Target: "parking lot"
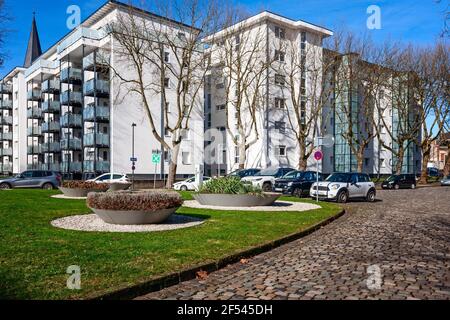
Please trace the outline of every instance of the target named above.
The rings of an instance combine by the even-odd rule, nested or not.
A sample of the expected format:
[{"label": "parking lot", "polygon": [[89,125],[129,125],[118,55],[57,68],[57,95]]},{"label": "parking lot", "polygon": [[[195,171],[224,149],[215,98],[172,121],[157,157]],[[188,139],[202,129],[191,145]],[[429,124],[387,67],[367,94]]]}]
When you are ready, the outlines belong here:
[{"label": "parking lot", "polygon": [[245,263],[238,263],[211,274],[204,280],[193,280],[141,297],[141,299],[353,299],[450,299],[450,187],[427,187],[413,190],[385,190],[377,191],[377,201],[373,203],[361,202],[351,202],[346,205],[347,212],[343,217],[306,237],[250,259]]}]

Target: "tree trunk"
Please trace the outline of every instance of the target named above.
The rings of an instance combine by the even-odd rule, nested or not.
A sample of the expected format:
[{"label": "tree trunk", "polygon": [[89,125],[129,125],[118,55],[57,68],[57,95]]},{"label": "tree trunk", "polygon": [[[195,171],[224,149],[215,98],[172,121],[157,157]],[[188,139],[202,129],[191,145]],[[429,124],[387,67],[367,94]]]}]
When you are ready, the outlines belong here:
[{"label": "tree trunk", "polygon": [[172,188],[174,183],[175,183],[177,168],[178,157],[180,148],[180,143],[176,144],[175,144],[172,150],[172,153],[169,166],[169,171],[166,186],[167,190]]},{"label": "tree trunk", "polygon": [[356,154],[357,160],[357,171],[358,173],[362,173],[363,171],[363,167],[364,155],[363,150],[361,153],[361,151]]},{"label": "tree trunk", "polygon": [[246,152],[245,143],[240,143],[238,147],[239,149],[239,169],[245,169],[246,157]]},{"label": "tree trunk", "polygon": [[303,142],[301,141],[300,140],[299,146],[300,150],[298,166],[298,170],[305,171],[307,168],[307,160],[305,146]]},{"label": "tree trunk", "polygon": [[397,161],[395,169],[395,174],[401,174],[402,167],[403,163],[404,149],[403,147],[399,147],[399,149],[397,155]]},{"label": "tree trunk", "polygon": [[427,182],[427,166],[428,162],[429,162],[431,149],[429,145],[428,144],[425,148],[424,152],[423,150],[422,166],[421,170],[420,181],[418,181],[422,184],[426,184]]}]

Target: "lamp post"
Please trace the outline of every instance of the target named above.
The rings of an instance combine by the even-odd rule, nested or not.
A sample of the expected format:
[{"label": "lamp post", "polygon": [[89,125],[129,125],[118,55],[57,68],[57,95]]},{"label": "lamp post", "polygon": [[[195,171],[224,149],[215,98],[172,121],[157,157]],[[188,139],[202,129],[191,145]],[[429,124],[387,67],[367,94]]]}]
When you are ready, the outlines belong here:
[{"label": "lamp post", "polygon": [[132,123],[132,183],[131,190],[134,191],[134,181],[135,163],[135,150],[134,145],[135,137],[134,139],[135,134],[135,130],[136,124],[134,123]]}]

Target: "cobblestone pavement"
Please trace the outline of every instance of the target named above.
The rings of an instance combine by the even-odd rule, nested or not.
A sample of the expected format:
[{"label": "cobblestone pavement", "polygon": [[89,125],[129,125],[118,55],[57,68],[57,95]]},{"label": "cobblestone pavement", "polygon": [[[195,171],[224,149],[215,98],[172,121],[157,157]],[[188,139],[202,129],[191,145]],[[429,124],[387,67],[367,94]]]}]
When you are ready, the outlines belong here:
[{"label": "cobblestone pavement", "polygon": [[[349,212],[341,218],[306,237],[252,258],[245,264],[237,263],[211,274],[204,280],[191,280],[158,292],[151,293],[138,299],[450,299],[450,187],[435,187],[412,190],[379,191],[376,197],[380,200],[375,203],[355,202],[348,204]],[[376,277],[378,270],[381,275],[381,286]]]}]

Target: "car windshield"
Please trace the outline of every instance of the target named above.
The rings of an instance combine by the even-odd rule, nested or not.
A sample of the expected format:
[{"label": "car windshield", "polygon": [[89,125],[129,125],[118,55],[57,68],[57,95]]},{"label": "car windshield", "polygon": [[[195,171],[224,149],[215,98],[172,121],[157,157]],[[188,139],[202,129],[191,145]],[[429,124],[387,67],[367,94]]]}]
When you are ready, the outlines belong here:
[{"label": "car windshield", "polygon": [[256,176],[274,176],[278,173],[278,169],[264,169],[254,175]]},{"label": "car windshield", "polygon": [[239,172],[242,170],[236,170],[228,174],[230,176],[239,176]]},{"label": "car windshield", "polygon": [[392,175],[388,177],[386,181],[392,181],[396,180],[397,176],[396,175]]},{"label": "car windshield", "polygon": [[344,173],[334,173],[327,177],[326,181],[331,182],[348,182],[349,180],[349,175]]},{"label": "car windshield", "polygon": [[301,171],[292,171],[283,176],[284,179],[287,179],[300,178],[304,175],[303,174]]}]

